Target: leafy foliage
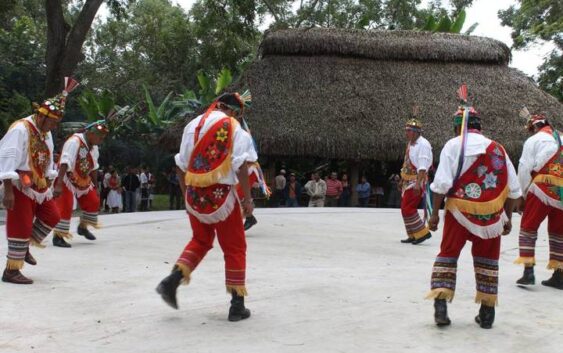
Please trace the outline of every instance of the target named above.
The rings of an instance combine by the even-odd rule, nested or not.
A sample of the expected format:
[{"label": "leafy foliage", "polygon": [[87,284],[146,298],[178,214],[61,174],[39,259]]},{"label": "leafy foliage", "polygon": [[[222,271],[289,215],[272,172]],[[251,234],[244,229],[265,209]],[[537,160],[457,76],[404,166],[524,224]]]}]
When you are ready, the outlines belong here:
[{"label": "leafy foliage", "polygon": [[499,11],[499,15],[503,25],[512,27],[512,37],[514,42],[513,46],[516,50],[526,48],[539,41],[549,41],[556,45],[554,49],[539,68],[539,73],[538,84],[545,90],[563,102],[563,1],[541,0],[518,0],[518,5],[514,5],[505,10]]}]

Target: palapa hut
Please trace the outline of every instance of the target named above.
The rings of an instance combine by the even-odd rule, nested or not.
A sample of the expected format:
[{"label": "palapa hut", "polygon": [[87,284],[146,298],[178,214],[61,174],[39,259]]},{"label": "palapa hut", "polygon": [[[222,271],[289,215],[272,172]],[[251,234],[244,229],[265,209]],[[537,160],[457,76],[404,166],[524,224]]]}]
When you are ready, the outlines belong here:
[{"label": "palapa hut", "polygon": [[[517,159],[523,142],[527,136],[523,129],[524,122],[517,114],[524,104],[533,112],[543,110],[558,126],[563,127],[563,106],[554,98],[538,88],[535,83],[518,70],[507,67],[512,55],[505,44],[489,38],[452,34],[406,31],[370,31],[314,28],[282,30],[266,34],[260,46],[257,59],[245,73],[239,85],[251,90],[253,98],[252,107],[247,116],[261,154],[271,157],[320,157],[331,159],[395,161],[403,157],[405,147],[404,134],[404,123],[411,113],[413,105],[419,105],[425,134],[433,145],[436,157],[445,142],[453,135],[452,116],[458,105],[456,90],[464,81],[468,85],[470,98],[477,110],[481,112],[485,133],[505,145],[513,159]],[[174,144],[179,145],[181,130],[176,128]]]}]

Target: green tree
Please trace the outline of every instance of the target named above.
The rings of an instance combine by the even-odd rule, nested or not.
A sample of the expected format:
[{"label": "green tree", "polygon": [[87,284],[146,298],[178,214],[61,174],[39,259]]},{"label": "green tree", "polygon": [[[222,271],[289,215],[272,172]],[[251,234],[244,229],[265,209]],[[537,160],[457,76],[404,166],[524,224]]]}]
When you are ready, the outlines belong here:
[{"label": "green tree", "polygon": [[124,18],[111,15],[106,22],[97,24],[91,38],[85,45],[86,58],[79,69],[79,74],[88,79],[88,86],[93,89],[108,89],[115,93],[117,103],[144,100],[143,83],[149,87],[156,101],[161,101],[171,91],[178,92],[187,87],[194,89],[197,85],[195,74],[198,70],[201,56],[197,49],[193,26],[184,10],[167,0],[139,0],[131,6],[129,16]]},{"label": "green tree", "polygon": [[552,42],[555,46],[555,48],[544,62],[539,68],[538,84],[545,90],[563,102],[563,2],[550,0],[519,0],[518,5],[514,5],[505,10],[499,11],[499,15],[503,25],[512,27],[513,49],[524,49],[541,40]]}]

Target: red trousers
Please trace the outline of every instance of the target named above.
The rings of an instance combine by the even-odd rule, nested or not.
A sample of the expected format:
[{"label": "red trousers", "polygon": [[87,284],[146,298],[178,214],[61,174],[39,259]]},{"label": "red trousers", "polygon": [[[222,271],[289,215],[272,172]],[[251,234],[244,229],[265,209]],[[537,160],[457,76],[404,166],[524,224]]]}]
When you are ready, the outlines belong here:
[{"label": "red trousers", "polygon": [[28,250],[29,243],[40,246],[42,241],[50,232],[53,227],[59,222],[60,216],[59,212],[53,200],[46,200],[40,205],[14,187],[13,190],[15,200],[13,210],[7,210],[7,220],[6,224],[8,244],[8,269],[22,269],[25,256]]},{"label": "red trousers", "polygon": [[418,212],[418,208],[423,199],[423,195],[422,190],[419,195],[416,195],[412,187],[404,192],[401,202],[401,210],[407,234],[409,238],[419,239],[429,233],[429,229],[421,218]]},{"label": "red trousers", "polygon": [[[55,226],[54,231],[56,236],[65,237],[70,237],[70,221],[72,216],[74,201],[74,193],[63,183],[63,192],[59,197],[55,199],[58,208],[61,215],[61,221]],[[95,189],[92,189],[86,194],[76,199],[81,210],[80,224],[83,226],[91,225],[97,228],[98,224],[98,216],[100,201],[99,197]]]},{"label": "red trousers", "polygon": [[535,249],[538,231],[540,225],[547,217],[548,223],[548,230],[550,253],[548,268],[553,269],[563,269],[563,211],[554,207],[545,204],[532,193],[528,193],[522,219],[519,240],[519,257],[515,262],[531,266],[535,265]]},{"label": "red trousers", "polygon": [[498,284],[498,261],[500,254],[501,238],[500,236],[490,239],[482,239],[472,234],[465,228],[457,222],[450,212],[446,212],[443,235],[439,253],[434,264],[431,282],[431,293],[429,297],[452,300],[455,291],[457,266],[457,260],[461,252],[467,241],[472,242],[472,253],[474,261],[474,268],[476,280],[476,301],[490,306],[494,306],[497,300]]},{"label": "red trousers", "polygon": [[226,286],[229,293],[234,290],[240,295],[246,295],[245,279],[246,261],[246,242],[240,207],[237,202],[230,216],[224,221],[214,224],[205,224],[201,222],[194,216],[190,214],[189,218],[193,232],[193,236],[191,240],[186,246],[176,264],[182,269],[185,279],[189,281],[189,275],[198,265],[207,253],[213,246],[215,236],[217,236],[219,244],[224,254]]}]

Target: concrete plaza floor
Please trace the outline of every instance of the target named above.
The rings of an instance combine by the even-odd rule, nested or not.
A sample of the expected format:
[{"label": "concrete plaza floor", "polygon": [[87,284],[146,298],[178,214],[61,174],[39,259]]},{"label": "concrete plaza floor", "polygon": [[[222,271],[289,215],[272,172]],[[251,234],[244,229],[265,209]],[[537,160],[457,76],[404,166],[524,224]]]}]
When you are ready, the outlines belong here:
[{"label": "concrete plaza floor", "polygon": [[[563,292],[538,285],[526,290],[514,285],[522,270],[511,262],[517,257],[517,233],[521,217],[515,215],[513,233],[503,239],[500,278],[500,294],[495,325],[492,330],[481,330],[473,321],[479,306],[473,303],[475,285],[469,243],[460,258],[456,298],[449,308],[452,326],[440,330],[433,324],[433,303],[423,299],[428,290],[431,268],[441,237],[441,230],[430,240],[418,246],[398,243],[405,236],[399,210],[381,209],[259,209],[256,213],[260,223],[248,232],[248,306],[252,311],[251,319],[233,324],[226,320],[229,299],[224,290],[222,251],[216,246],[193,275],[191,285],[179,288],[180,310],[175,311],[164,304],[153,289],[166,274],[191,235],[185,213],[178,211],[125,214],[100,217],[105,227],[95,232],[99,239],[93,243],[75,235],[71,249],[54,248],[49,237],[47,249],[31,249],[40,265],[25,267],[24,273],[36,281],[31,287],[0,283],[0,352],[104,352],[167,352],[243,352],[247,353],[284,352],[514,352],[558,352],[563,345]],[[548,278],[546,230],[544,226],[538,240],[537,282]],[[0,232],[0,256],[6,253],[5,227]]]}]

